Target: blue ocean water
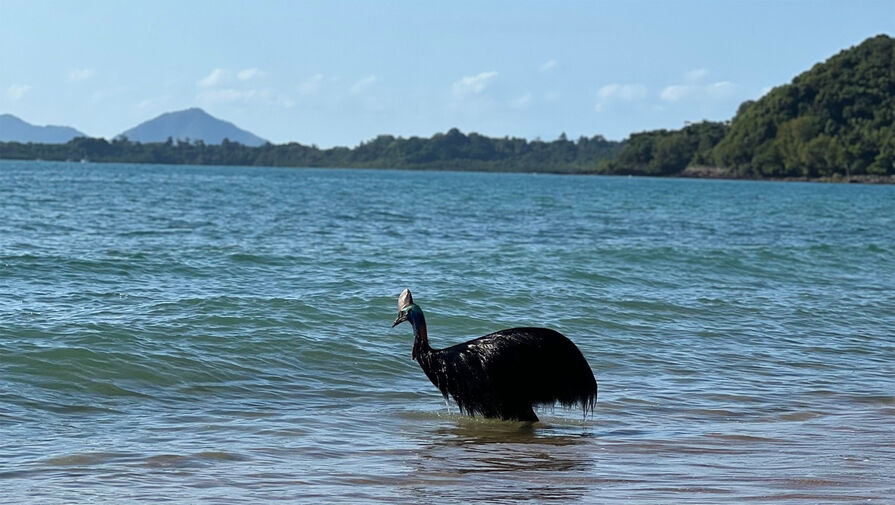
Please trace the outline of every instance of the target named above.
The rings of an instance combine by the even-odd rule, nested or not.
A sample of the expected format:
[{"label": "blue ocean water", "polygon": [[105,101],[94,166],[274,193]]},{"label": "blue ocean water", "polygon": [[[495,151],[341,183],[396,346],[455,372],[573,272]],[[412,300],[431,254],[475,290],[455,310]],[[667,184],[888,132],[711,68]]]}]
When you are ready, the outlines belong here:
[{"label": "blue ocean water", "polygon": [[[790,183],[474,173],[168,166],[0,161],[0,501],[4,503],[524,503],[891,503],[895,487],[895,187]],[[444,401],[410,357],[412,336],[407,325],[392,329],[397,294],[408,286],[426,313],[432,346],[447,346],[509,326],[554,327],[575,341],[592,366],[601,391],[593,417],[582,418],[580,410],[541,409],[535,426],[465,418]]]}]

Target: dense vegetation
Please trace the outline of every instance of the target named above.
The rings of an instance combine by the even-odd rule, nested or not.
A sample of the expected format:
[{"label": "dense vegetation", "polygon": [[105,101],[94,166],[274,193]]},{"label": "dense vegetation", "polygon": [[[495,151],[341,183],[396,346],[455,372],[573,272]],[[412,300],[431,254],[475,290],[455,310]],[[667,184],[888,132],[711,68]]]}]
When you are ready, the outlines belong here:
[{"label": "dense vegetation", "polygon": [[795,78],[790,84],[777,87],[760,99],[743,103],[730,124],[699,123],[674,131],[660,130],[635,134],[630,137],[616,159],[599,163],[600,172],[662,175],[686,174],[685,169],[703,166],[721,167],[712,172],[714,176],[759,178],[770,177],[831,177],[861,175],[895,175],[895,39],[881,34],[842,52]]},{"label": "dense vegetation", "polygon": [[137,143],[122,139],[77,138],[65,144],[44,144],[0,143],[0,158],[189,164],[331,167],[365,167],[507,171],[582,172],[667,176],[678,175],[761,178],[786,177],[895,176],[895,39],[881,34],[836,55],[795,78],[790,84],[776,87],[759,100],[743,102],[731,122],[696,122],[678,130],[658,130],[633,134],[622,143],[607,140],[600,136],[569,141],[564,134],[551,142],[513,138],[490,138],[474,133],[466,135],[456,129],[427,138],[405,138],[383,135],[352,148],[339,147],[324,149],[295,143],[249,147],[226,140],[219,145],[169,140],[163,143]]},{"label": "dense vegetation", "polygon": [[618,174],[663,176],[679,174],[689,166],[712,165],[712,150],[725,135],[729,128],[727,124],[706,121],[688,125],[679,130],[657,130],[633,134],[626,140],[617,158],[600,162],[597,166],[597,171],[601,173]]},{"label": "dense vegetation", "polygon": [[180,164],[280,166],[313,167],[375,167],[386,168],[576,172],[592,170],[595,162],[616,155],[621,143],[607,140],[600,136],[590,138],[582,137],[573,142],[562,135],[556,140],[548,142],[515,138],[491,138],[474,133],[466,135],[454,128],[444,134],[437,134],[430,138],[404,138],[382,135],[351,149],[343,147],[325,149],[294,143],[250,147],[226,140],[220,145],[169,140],[163,143],[137,143],[126,139],[76,138],[65,144],[46,144],[0,143],[0,158],[16,159],[71,160],[87,159],[91,161]]},{"label": "dense vegetation", "polygon": [[729,132],[713,151],[715,163],[730,169],[734,174],[752,176],[806,176],[810,177],[855,174],[895,174],[895,39],[881,35],[842,52],[795,78],[791,84],[775,88],[757,102],[747,102],[742,105],[733,121]]}]

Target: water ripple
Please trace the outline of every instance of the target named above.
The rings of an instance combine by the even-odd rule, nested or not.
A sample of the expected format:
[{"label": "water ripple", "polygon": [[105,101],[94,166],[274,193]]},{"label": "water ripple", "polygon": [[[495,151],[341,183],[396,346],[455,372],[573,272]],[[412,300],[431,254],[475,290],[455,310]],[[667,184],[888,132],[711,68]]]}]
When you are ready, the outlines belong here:
[{"label": "water ripple", "polygon": [[[6,499],[13,503],[136,502],[295,503],[544,502],[705,503],[878,502],[895,494],[890,424],[895,417],[895,296],[895,187],[480,174],[0,162],[0,429],[0,475]],[[397,292],[409,286],[426,313],[432,345],[445,346],[513,325],[555,327],[578,343],[601,384],[594,418],[572,411],[541,409],[537,426],[465,418],[443,399],[409,358],[412,336],[405,327],[391,329]]]}]

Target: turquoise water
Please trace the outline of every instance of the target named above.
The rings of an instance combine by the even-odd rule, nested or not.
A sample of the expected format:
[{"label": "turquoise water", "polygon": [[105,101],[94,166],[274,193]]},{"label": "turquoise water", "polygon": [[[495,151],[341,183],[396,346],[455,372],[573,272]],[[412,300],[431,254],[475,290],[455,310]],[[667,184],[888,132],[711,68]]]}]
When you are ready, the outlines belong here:
[{"label": "turquoise water", "polygon": [[[0,486],[3,503],[466,503],[891,503],[895,481],[895,187],[509,174],[157,166],[0,162]],[[407,325],[391,329],[398,293],[407,286],[426,313],[432,344],[438,348],[510,326],[532,325],[556,328],[578,344],[601,384],[595,416],[582,419],[580,410],[542,409],[536,426],[464,418],[443,400],[410,357],[412,336]]]}]

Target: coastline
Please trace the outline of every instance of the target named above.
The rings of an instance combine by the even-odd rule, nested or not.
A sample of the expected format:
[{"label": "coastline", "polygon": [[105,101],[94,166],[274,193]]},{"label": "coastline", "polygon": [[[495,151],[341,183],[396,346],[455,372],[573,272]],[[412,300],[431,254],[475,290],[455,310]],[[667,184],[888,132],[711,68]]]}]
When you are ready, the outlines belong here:
[{"label": "coastline", "polygon": [[479,168],[461,168],[457,166],[436,166],[431,164],[424,166],[408,167],[340,166],[325,166],[313,165],[301,167],[293,166],[226,164],[198,164],[127,162],[119,161],[61,160],[0,158],[0,162],[20,162],[37,163],[44,162],[77,164],[88,163],[106,164],[111,163],[123,163],[137,165],[183,166],[220,166],[264,168],[311,168],[335,170],[343,169],[421,171],[446,172],[513,173],[556,175],[669,178],[702,179],[756,181],[781,182],[803,182],[818,183],[895,185],[895,175],[869,175],[865,174],[846,176],[835,175],[827,177],[810,178],[806,177],[768,177],[760,178],[731,174],[721,167],[709,166],[697,166],[689,167],[678,173],[664,175],[654,174],[645,175],[641,174],[609,173],[585,170],[535,170],[525,169],[487,170]]},{"label": "coastline", "polygon": [[889,175],[872,175],[864,174],[843,176],[838,174],[822,177],[770,177],[760,178],[732,175],[722,167],[708,166],[692,166],[671,177],[690,178],[765,181],[790,182],[833,183],[878,184],[895,184],[895,174]]}]

